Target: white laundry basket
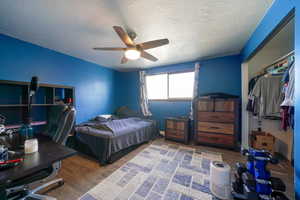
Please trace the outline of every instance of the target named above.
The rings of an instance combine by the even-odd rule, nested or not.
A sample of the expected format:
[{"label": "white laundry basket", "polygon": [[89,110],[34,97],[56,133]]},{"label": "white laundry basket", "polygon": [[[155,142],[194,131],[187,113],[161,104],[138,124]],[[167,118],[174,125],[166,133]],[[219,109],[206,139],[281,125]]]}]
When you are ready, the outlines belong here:
[{"label": "white laundry basket", "polygon": [[229,165],[223,162],[217,161],[213,161],[210,165],[210,189],[213,195],[214,195],[218,198],[223,200],[227,200],[231,199],[231,172],[230,174],[231,169]]}]

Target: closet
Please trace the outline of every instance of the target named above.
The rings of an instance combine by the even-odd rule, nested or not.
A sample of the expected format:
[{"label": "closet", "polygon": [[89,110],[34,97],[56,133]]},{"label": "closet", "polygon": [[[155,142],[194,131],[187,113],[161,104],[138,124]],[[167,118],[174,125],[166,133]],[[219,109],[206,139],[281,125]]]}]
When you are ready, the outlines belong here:
[{"label": "closet", "polygon": [[255,55],[247,63],[242,66],[243,94],[243,106],[242,110],[243,122],[243,146],[247,147],[251,142],[250,136],[253,131],[262,131],[270,134],[275,137],[274,151],[289,160],[292,160],[293,148],[293,108],[292,95],[294,83],[293,75],[294,73],[293,67],[294,63],[294,20],[292,16]]}]

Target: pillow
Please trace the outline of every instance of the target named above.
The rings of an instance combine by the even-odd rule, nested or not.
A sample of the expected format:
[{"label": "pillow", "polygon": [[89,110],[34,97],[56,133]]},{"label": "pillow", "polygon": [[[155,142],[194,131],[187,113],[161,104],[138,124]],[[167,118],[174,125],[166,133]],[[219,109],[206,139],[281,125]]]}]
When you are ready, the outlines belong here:
[{"label": "pillow", "polygon": [[97,115],[103,118],[108,119],[112,118],[112,115],[110,114],[106,114],[102,115]]},{"label": "pillow", "polygon": [[109,120],[100,116],[96,116],[93,120],[100,122],[106,122]]},{"label": "pillow", "polygon": [[135,111],[130,109],[126,106],[121,106],[123,107],[118,108],[115,112],[116,115],[121,118],[137,117],[143,117],[142,114],[139,113]]},{"label": "pillow", "polygon": [[106,122],[110,120],[112,120],[112,115],[100,115],[96,116],[93,120],[100,122]]}]

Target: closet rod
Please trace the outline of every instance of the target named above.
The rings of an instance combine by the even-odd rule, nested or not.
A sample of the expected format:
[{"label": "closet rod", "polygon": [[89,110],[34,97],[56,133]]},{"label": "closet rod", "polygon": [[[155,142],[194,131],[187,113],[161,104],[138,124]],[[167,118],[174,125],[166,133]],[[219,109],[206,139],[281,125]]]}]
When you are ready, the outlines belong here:
[{"label": "closet rod", "polygon": [[291,52],[278,59],[271,64],[264,68],[264,70],[265,70],[270,67],[278,63],[279,62],[280,62],[289,57],[293,55],[294,55],[294,51],[291,51]]}]

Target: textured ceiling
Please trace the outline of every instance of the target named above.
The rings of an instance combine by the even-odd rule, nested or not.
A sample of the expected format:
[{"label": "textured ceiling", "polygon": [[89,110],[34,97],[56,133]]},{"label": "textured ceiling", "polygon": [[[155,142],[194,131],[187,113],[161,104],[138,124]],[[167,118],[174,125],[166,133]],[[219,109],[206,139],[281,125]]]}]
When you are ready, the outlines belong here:
[{"label": "textured ceiling", "polygon": [[[239,52],[274,0],[62,0],[0,0],[0,33],[6,34],[19,39],[102,65],[120,70],[124,69],[143,68],[176,63],[217,56],[230,54]],[[123,65],[119,64],[123,52],[105,52],[91,50],[95,47],[124,46],[112,28],[113,25],[119,25],[135,31],[138,35],[136,42],[142,42],[156,39],[167,38],[171,41],[169,45],[147,51],[160,59],[155,63],[141,59]]]}]

